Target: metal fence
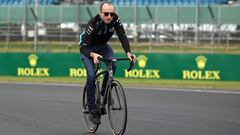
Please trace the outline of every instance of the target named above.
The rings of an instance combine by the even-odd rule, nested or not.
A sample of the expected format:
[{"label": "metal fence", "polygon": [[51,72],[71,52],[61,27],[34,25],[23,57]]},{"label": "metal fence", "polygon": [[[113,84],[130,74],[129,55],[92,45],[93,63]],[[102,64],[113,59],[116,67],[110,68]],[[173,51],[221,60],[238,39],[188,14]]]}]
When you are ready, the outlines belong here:
[{"label": "metal fence", "polygon": [[[223,44],[240,43],[240,6],[160,6],[142,6],[138,7],[130,6],[120,6],[115,8],[117,8],[117,12],[121,18],[129,39],[136,42],[147,41],[151,44],[158,43],[170,42],[174,44],[189,43],[193,43],[197,44],[200,43]],[[14,41],[34,41],[34,45],[39,41],[59,41],[63,42],[68,41],[74,41],[78,42],[79,34],[83,31],[88,20],[93,16],[98,13],[98,6],[67,5],[49,6],[43,6],[35,7],[25,5],[21,6],[0,6],[0,40],[5,42],[5,46],[8,46],[9,42]]]}]

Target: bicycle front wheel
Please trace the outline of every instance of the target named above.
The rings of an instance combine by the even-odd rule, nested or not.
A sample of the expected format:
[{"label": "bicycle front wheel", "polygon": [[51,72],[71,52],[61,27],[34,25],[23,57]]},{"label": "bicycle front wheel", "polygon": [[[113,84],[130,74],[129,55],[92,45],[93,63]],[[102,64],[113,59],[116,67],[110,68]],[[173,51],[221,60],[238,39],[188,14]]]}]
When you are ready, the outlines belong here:
[{"label": "bicycle front wheel", "polygon": [[86,88],[84,88],[82,96],[82,106],[83,112],[82,110],[83,118],[84,122],[86,127],[89,132],[93,133],[97,131],[99,125],[97,124],[92,123],[90,119],[89,118],[89,112],[87,104],[87,93]]},{"label": "bicycle front wheel", "polygon": [[114,80],[111,85],[111,89],[108,92],[108,115],[111,128],[114,135],[123,135],[125,131],[127,123],[127,106],[126,97],[123,89],[121,85],[118,81]]}]

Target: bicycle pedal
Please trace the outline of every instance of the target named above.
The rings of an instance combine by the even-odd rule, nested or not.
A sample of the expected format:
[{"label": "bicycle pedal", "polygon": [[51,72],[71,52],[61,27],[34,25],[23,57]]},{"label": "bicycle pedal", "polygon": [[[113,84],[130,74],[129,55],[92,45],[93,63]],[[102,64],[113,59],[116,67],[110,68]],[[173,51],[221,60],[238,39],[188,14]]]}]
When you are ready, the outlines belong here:
[{"label": "bicycle pedal", "polygon": [[100,125],[101,123],[101,118],[100,117],[98,118],[99,117],[94,117],[93,114],[90,113],[89,116],[89,120],[94,124]]}]

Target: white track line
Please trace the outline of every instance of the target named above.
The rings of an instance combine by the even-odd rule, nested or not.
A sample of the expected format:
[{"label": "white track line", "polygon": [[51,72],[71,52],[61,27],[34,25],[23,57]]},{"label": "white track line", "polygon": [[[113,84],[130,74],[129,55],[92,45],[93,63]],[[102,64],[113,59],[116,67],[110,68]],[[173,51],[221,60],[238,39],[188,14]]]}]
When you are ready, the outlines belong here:
[{"label": "white track line", "polygon": [[[164,91],[168,91],[185,92],[190,92],[207,93],[211,93],[228,94],[240,94],[240,90],[219,90],[203,89],[195,89],[185,88],[187,89],[179,88],[158,88],[154,87],[156,88],[142,87],[128,87],[126,86],[124,87],[129,89],[136,90],[147,90],[145,89],[149,90]],[[73,84],[57,83],[38,83],[22,82],[10,82],[0,81],[0,83],[5,84],[12,84],[33,85],[37,85],[54,86],[60,86],[77,87],[82,87],[85,85],[77,84]]]},{"label": "white track line", "polygon": [[179,92],[177,91],[182,92],[191,92],[206,93],[213,93],[228,94],[240,94],[240,90],[219,90],[203,89],[196,89],[198,88],[194,89],[186,88],[187,89],[179,88],[155,88],[139,87],[128,87],[126,88],[135,89],[143,89],[163,91],[174,91]]}]

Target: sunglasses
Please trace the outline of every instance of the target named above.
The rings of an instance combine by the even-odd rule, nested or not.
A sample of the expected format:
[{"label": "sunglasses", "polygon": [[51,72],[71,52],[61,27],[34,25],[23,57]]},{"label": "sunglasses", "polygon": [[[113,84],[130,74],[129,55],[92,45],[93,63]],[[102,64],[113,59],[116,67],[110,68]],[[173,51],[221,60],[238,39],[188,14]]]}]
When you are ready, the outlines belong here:
[{"label": "sunglasses", "polygon": [[111,17],[115,16],[115,13],[111,12],[104,12],[104,14],[103,12],[104,16],[109,16],[110,14]]}]

